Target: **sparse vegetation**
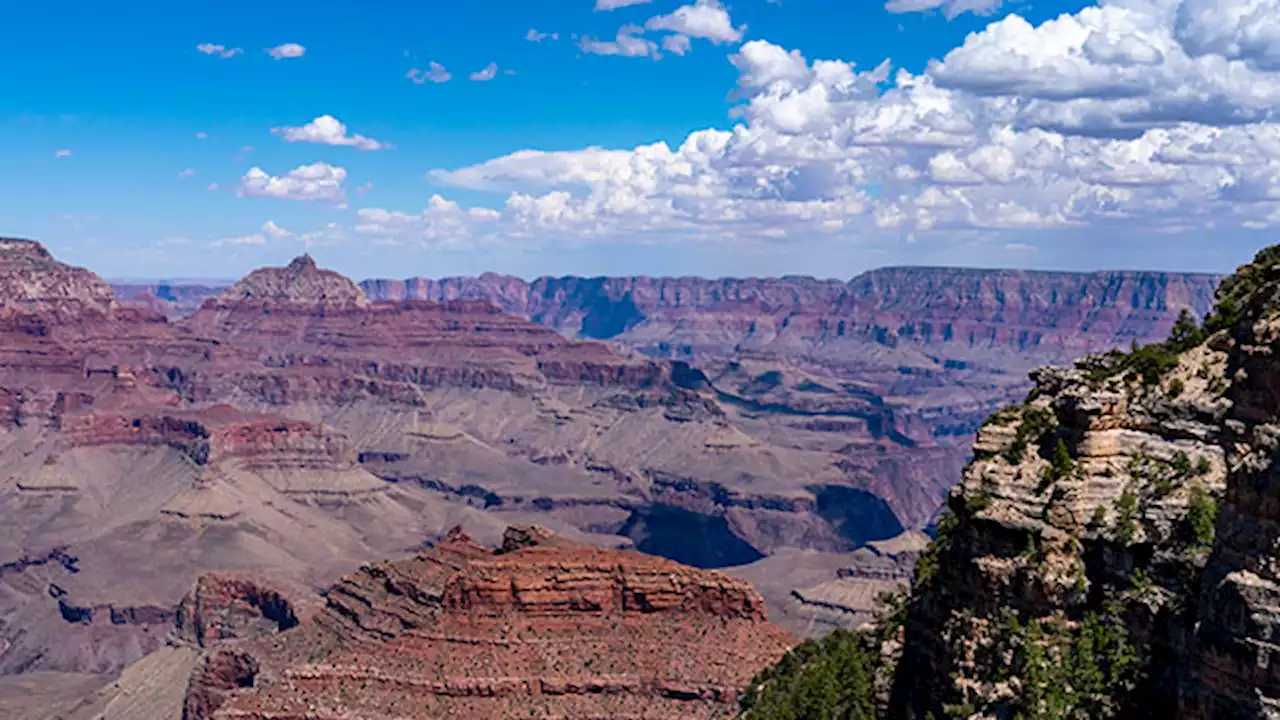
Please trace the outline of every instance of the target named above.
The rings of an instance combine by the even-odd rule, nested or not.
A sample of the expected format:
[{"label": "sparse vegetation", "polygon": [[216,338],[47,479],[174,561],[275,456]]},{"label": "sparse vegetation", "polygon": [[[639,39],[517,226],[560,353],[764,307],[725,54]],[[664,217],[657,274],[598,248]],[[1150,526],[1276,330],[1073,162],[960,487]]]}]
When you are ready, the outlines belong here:
[{"label": "sparse vegetation", "polygon": [[1194,469],[1196,476],[1203,476],[1208,474],[1212,469],[1211,461],[1205,456],[1200,456],[1197,461]]},{"label": "sparse vegetation", "polygon": [[[1128,353],[1113,351],[1105,356],[1089,370],[1089,378],[1097,383],[1110,377],[1132,373],[1146,386],[1156,386],[1162,377],[1177,366],[1179,355],[1203,342],[1207,336],[1206,331],[1199,326],[1191,312],[1184,308],[1171,330],[1170,336],[1166,341],[1142,346],[1133,343]],[[1176,380],[1178,390],[1169,389],[1172,395],[1180,394],[1184,388],[1182,381]]]},{"label": "sparse vegetation", "polygon": [[1058,438],[1051,453],[1050,461],[1053,477],[1056,480],[1061,479],[1071,474],[1075,467],[1075,463],[1063,439]]},{"label": "sparse vegetation", "polygon": [[1039,443],[1045,434],[1054,427],[1055,420],[1051,412],[1041,408],[1029,406],[1023,408],[1021,415],[1021,422],[1015,432],[1015,438],[1005,452],[1005,459],[1011,464],[1017,464],[1022,462],[1029,446],[1033,443]]},{"label": "sparse vegetation", "polygon": [[1259,251],[1250,264],[1240,267],[1236,272],[1222,281],[1218,287],[1216,294],[1217,303],[1205,322],[1205,331],[1209,334],[1236,327],[1242,319],[1242,313],[1248,297],[1262,287],[1269,272],[1280,266],[1280,246],[1269,246]]},{"label": "sparse vegetation", "polygon": [[940,566],[940,559],[950,546],[952,537],[960,522],[948,508],[942,512],[937,523],[935,536],[917,561],[914,573],[912,588],[913,592],[918,588],[928,585],[935,577]]},{"label": "sparse vegetation", "polygon": [[966,500],[966,509],[972,513],[977,513],[991,506],[992,499],[991,493],[985,490],[977,490],[969,495]]},{"label": "sparse vegetation", "polygon": [[1203,487],[1196,485],[1191,490],[1186,521],[1194,543],[1201,547],[1207,547],[1212,545],[1215,533],[1215,527],[1219,510],[1217,503]]},{"label": "sparse vegetation", "polygon": [[1132,541],[1136,528],[1136,518],[1138,506],[1138,496],[1130,490],[1125,490],[1117,500],[1115,505],[1116,515],[1116,539],[1126,544]]},{"label": "sparse vegetation", "polygon": [[1092,529],[1099,529],[1105,525],[1106,519],[1106,510],[1104,506],[1098,505],[1093,513],[1088,525]]}]

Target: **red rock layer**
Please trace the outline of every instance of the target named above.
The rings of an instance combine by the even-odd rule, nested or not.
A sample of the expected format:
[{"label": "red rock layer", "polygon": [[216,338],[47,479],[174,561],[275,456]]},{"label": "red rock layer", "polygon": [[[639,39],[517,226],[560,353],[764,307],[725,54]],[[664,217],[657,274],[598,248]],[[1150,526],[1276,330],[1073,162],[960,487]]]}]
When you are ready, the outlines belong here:
[{"label": "red rock layer", "polygon": [[[228,694],[212,717],[286,720],[360,718],[367,720],[433,718],[706,718],[731,716],[738,696],[754,673],[780,658],[796,641],[766,620],[763,601],[747,582],[630,551],[604,550],[568,542],[528,528],[511,528],[503,551],[487,551],[456,531],[437,546],[408,559],[369,566],[343,580],[327,593],[328,609],[298,628],[249,650],[264,682]],[[250,664],[242,658],[230,663],[241,668]]]}]

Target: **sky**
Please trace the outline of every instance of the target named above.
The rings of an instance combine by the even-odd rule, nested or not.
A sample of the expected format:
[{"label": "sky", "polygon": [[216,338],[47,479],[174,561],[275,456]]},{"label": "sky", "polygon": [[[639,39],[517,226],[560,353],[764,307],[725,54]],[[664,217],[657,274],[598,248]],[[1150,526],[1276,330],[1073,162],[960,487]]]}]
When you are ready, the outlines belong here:
[{"label": "sky", "polygon": [[544,0],[307,2],[46,0],[7,6],[0,40],[0,235],[39,239],[60,258],[112,278],[229,278],[309,252],[322,264],[358,278],[497,273],[520,275],[811,275],[843,278],[883,265],[951,265],[1083,270],[1109,268],[1229,271],[1272,240],[1280,204],[1280,0]]}]

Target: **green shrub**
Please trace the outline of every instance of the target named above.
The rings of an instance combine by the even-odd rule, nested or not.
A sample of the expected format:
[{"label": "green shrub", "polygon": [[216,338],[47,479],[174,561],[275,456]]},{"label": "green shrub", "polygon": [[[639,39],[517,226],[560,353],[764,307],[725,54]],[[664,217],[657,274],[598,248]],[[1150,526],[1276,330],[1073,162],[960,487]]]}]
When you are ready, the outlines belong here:
[{"label": "green shrub", "polygon": [[953,535],[959,526],[959,521],[949,508],[941,513],[936,528],[935,536],[918,559],[914,571],[912,586],[914,590],[929,584],[934,578],[939,569],[942,555],[948,551],[953,540]]},{"label": "green shrub", "polygon": [[1244,308],[1249,297],[1265,283],[1270,272],[1280,265],[1280,246],[1270,246],[1258,252],[1252,262],[1237,269],[1236,273],[1226,278],[1220,283],[1216,292],[1216,305],[1205,322],[1205,331],[1209,334],[1222,330],[1232,329],[1241,322]]},{"label": "green shrub", "polygon": [[1061,479],[1071,474],[1075,466],[1075,463],[1063,439],[1058,438],[1051,453],[1050,461],[1054,479]]},{"label": "green shrub", "polygon": [[1128,543],[1132,541],[1136,528],[1135,523],[1138,506],[1138,497],[1131,491],[1126,489],[1118,499],[1115,507],[1117,515],[1116,537],[1122,543]]},{"label": "green shrub", "polygon": [[1193,542],[1198,546],[1204,547],[1211,546],[1214,538],[1216,521],[1219,511],[1217,503],[1204,488],[1197,485],[1191,491],[1186,520]]},{"label": "green shrub", "polygon": [[864,633],[838,629],[821,640],[808,640],[795,647],[775,665],[757,674],[741,700],[742,720],[876,720],[874,680],[879,658],[874,639]]}]

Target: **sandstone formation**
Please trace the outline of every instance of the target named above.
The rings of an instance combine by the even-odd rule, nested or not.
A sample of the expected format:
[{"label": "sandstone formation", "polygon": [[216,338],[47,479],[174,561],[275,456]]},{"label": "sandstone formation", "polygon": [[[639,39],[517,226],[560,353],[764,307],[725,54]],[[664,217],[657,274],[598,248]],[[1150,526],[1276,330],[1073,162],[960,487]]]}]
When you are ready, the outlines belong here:
[{"label": "sandstone formation", "polygon": [[[510,527],[497,551],[481,547],[457,527],[438,543],[408,558],[363,566],[327,590],[324,606],[295,617],[292,600],[272,587],[235,576],[203,577],[183,601],[184,614],[168,646],[138,663],[116,685],[101,690],[65,716],[76,720],[126,701],[155,720],[360,718],[364,720],[435,718],[707,718],[731,716],[738,695],[755,672],[780,658],[796,641],[766,620],[763,602],[748,583],[632,551],[608,550],[567,541],[537,527]],[[160,657],[187,669],[179,703],[169,688],[137,678]]]}]

